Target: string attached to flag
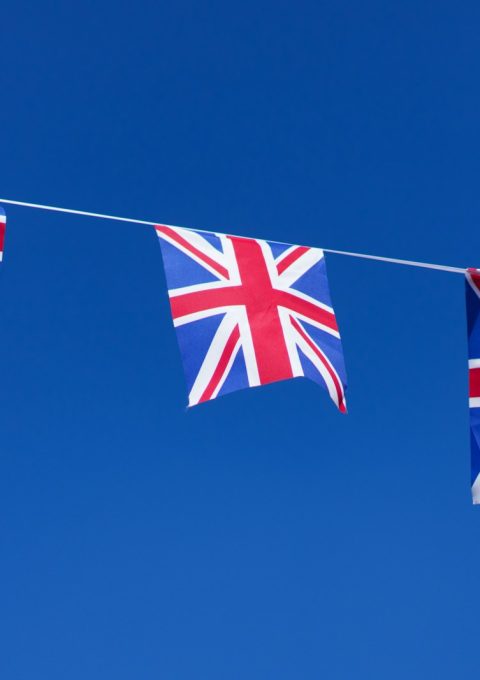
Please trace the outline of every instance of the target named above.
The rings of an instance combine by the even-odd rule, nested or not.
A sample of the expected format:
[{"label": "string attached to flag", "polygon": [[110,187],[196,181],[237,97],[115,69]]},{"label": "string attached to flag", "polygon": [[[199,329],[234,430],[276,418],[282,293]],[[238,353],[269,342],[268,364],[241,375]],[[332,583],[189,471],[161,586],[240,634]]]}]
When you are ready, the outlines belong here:
[{"label": "string attached to flag", "polygon": [[[49,211],[102,219],[126,222],[141,225],[154,227],[159,224],[164,224],[160,221],[155,222],[91,212],[80,210],[59,207],[0,198],[0,203]],[[334,254],[388,263],[441,271],[460,274],[464,275],[467,268],[463,268],[445,265],[394,258],[332,249],[322,248],[323,252]],[[195,232],[210,233],[209,231],[198,229],[190,229],[173,225],[164,225],[175,229],[180,228]]]},{"label": "string attached to flag", "polygon": [[[173,321],[180,346],[187,384],[189,405],[192,406],[240,389],[303,376],[323,385],[340,411],[346,412],[346,375],[340,336],[331,302],[323,252],[375,261],[466,275],[469,358],[472,494],[474,504],[480,503],[480,270],[331,249],[302,246],[162,224],[157,222],[0,198],[0,203],[30,208],[154,227],[160,240],[166,275]],[[4,210],[0,206],[0,261],[2,256],[6,219]]]}]

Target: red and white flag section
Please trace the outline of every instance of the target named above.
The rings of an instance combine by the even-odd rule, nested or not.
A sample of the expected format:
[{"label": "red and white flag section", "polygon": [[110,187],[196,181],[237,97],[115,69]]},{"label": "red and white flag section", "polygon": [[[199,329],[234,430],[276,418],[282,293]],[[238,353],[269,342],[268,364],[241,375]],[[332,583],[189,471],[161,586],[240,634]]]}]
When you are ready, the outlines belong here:
[{"label": "red and white flag section", "polygon": [[5,238],[6,222],[6,217],[5,212],[0,205],[0,261],[4,260],[3,259],[4,243]]},{"label": "red and white flag section", "polygon": [[480,504],[480,269],[469,269],[466,273],[466,294],[468,338],[469,374],[469,396],[470,418],[471,452],[471,474],[472,496],[474,504]]},{"label": "red and white flag section", "polygon": [[160,240],[173,318],[181,351],[191,406],[240,389],[303,376],[320,384],[328,393],[340,411],[345,412],[346,377],[339,331],[331,303],[323,253],[320,249],[157,225],[156,230]]}]

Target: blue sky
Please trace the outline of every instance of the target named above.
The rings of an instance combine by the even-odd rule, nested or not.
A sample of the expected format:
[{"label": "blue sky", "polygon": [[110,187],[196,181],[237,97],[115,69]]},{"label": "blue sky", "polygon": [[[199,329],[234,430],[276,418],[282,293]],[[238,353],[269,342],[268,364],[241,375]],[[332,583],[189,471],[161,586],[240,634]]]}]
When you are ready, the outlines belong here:
[{"label": "blue sky", "polygon": [[[470,503],[465,314],[462,277],[333,256],[327,260],[332,296],[343,339],[349,383],[349,416],[340,416],[319,386],[301,379],[240,392],[187,411],[182,368],[170,318],[159,246],[151,228],[8,207],[6,254],[0,277],[1,434],[0,471],[1,676],[7,680],[46,679],[238,680],[468,678],[477,671],[477,566],[480,560],[480,514]],[[464,266],[480,266],[477,227],[479,220],[479,3],[383,2],[128,3],[86,0],[82,3],[3,3],[0,128],[2,157],[0,196],[284,241]]]}]

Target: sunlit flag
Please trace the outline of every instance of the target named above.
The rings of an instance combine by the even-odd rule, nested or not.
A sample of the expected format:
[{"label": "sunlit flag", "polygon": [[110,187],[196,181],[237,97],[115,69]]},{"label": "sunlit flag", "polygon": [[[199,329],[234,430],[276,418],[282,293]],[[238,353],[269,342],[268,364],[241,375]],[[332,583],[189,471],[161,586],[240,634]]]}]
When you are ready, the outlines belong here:
[{"label": "sunlit flag", "polygon": [[338,327],[331,303],[323,251],[319,249],[159,225],[156,229],[161,245],[173,319],[181,352],[191,406],[243,388],[304,376],[322,385],[342,412],[346,411],[345,393],[346,379],[343,355]]}]

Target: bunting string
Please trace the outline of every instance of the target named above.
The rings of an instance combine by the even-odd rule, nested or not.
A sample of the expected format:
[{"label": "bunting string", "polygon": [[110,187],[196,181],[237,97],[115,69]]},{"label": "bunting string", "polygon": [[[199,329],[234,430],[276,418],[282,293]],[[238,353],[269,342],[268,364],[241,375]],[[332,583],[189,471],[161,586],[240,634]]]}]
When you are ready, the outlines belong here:
[{"label": "bunting string", "polygon": [[[125,222],[153,227],[159,224],[173,228],[181,228],[174,225],[165,225],[160,221],[154,222],[130,218],[59,207],[1,198],[0,203],[30,208],[76,215],[95,218]],[[466,268],[430,263],[359,253],[332,249],[322,248],[323,252],[334,254],[395,264],[460,274],[465,275]],[[211,233],[201,229],[190,229],[182,226],[184,230]]]}]

